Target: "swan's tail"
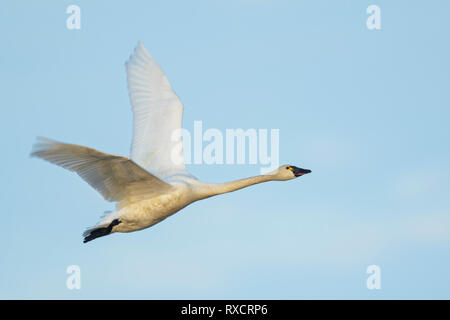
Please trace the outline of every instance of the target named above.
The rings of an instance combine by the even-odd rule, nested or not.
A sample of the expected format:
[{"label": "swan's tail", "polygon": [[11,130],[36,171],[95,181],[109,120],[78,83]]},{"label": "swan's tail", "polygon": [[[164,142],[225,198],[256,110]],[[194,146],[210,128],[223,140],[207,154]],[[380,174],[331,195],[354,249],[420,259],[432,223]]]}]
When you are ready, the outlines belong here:
[{"label": "swan's tail", "polygon": [[113,227],[121,223],[120,219],[115,219],[108,224],[98,225],[94,227],[88,229],[83,233],[83,237],[84,237],[83,243],[85,243],[100,237],[108,235],[111,233]]}]

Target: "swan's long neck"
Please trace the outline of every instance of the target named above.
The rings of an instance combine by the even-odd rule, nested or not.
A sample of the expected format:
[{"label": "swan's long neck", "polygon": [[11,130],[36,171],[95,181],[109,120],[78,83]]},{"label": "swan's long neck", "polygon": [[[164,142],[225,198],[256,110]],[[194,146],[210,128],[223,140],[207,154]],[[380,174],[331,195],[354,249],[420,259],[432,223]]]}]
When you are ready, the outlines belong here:
[{"label": "swan's long neck", "polygon": [[236,180],[229,182],[217,184],[205,184],[200,190],[199,195],[202,199],[221,194],[232,192],[252,185],[260,183],[269,181],[276,180],[273,175],[260,175],[257,176]]}]

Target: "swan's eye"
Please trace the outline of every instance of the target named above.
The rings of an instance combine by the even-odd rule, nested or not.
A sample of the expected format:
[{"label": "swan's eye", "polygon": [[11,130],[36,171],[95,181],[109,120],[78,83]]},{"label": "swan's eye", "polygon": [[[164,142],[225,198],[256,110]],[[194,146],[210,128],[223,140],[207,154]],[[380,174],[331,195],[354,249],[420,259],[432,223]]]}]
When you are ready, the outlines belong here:
[{"label": "swan's eye", "polygon": [[286,169],[289,169],[289,167],[286,167]]}]

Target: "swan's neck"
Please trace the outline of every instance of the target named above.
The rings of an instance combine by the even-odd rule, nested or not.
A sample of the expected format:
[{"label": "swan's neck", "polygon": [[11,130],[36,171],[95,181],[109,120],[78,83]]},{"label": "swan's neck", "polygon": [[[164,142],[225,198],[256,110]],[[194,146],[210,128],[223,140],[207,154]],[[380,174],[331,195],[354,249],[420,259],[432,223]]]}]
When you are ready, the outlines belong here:
[{"label": "swan's neck", "polygon": [[236,180],[229,182],[217,184],[212,184],[208,183],[201,187],[199,191],[199,196],[201,199],[210,197],[216,195],[232,192],[252,185],[264,182],[275,180],[273,175],[260,175],[257,176]]}]

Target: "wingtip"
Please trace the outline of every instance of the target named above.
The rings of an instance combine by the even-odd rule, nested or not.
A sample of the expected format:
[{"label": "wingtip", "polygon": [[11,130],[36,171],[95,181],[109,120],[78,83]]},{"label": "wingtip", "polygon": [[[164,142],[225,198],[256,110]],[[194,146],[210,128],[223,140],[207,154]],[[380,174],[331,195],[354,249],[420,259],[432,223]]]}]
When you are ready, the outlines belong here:
[{"label": "wingtip", "polygon": [[125,66],[127,69],[130,65],[137,64],[142,64],[151,63],[153,60],[153,58],[149,52],[144,46],[142,42],[139,40],[136,45],[132,53],[129,57],[127,61],[125,61]]},{"label": "wingtip", "polygon": [[144,49],[145,51],[145,48],[140,40],[139,39],[135,47],[135,53],[139,51],[139,50],[143,50]]},{"label": "wingtip", "polygon": [[128,60],[125,61],[124,65],[127,67],[132,63],[135,58],[136,57],[140,56],[140,52],[146,52],[146,49],[143,44],[141,40],[138,40],[136,45],[132,53],[129,57]]},{"label": "wingtip", "polygon": [[147,58],[151,58],[151,56],[149,52],[143,44],[142,41],[139,40],[135,49],[135,52],[133,52],[137,55],[142,55],[140,54],[141,52],[143,56]]},{"label": "wingtip", "polygon": [[30,158],[34,157],[38,157],[39,150],[40,152],[42,148],[42,147],[54,141],[50,139],[42,136],[37,136],[32,146],[29,156]]}]

